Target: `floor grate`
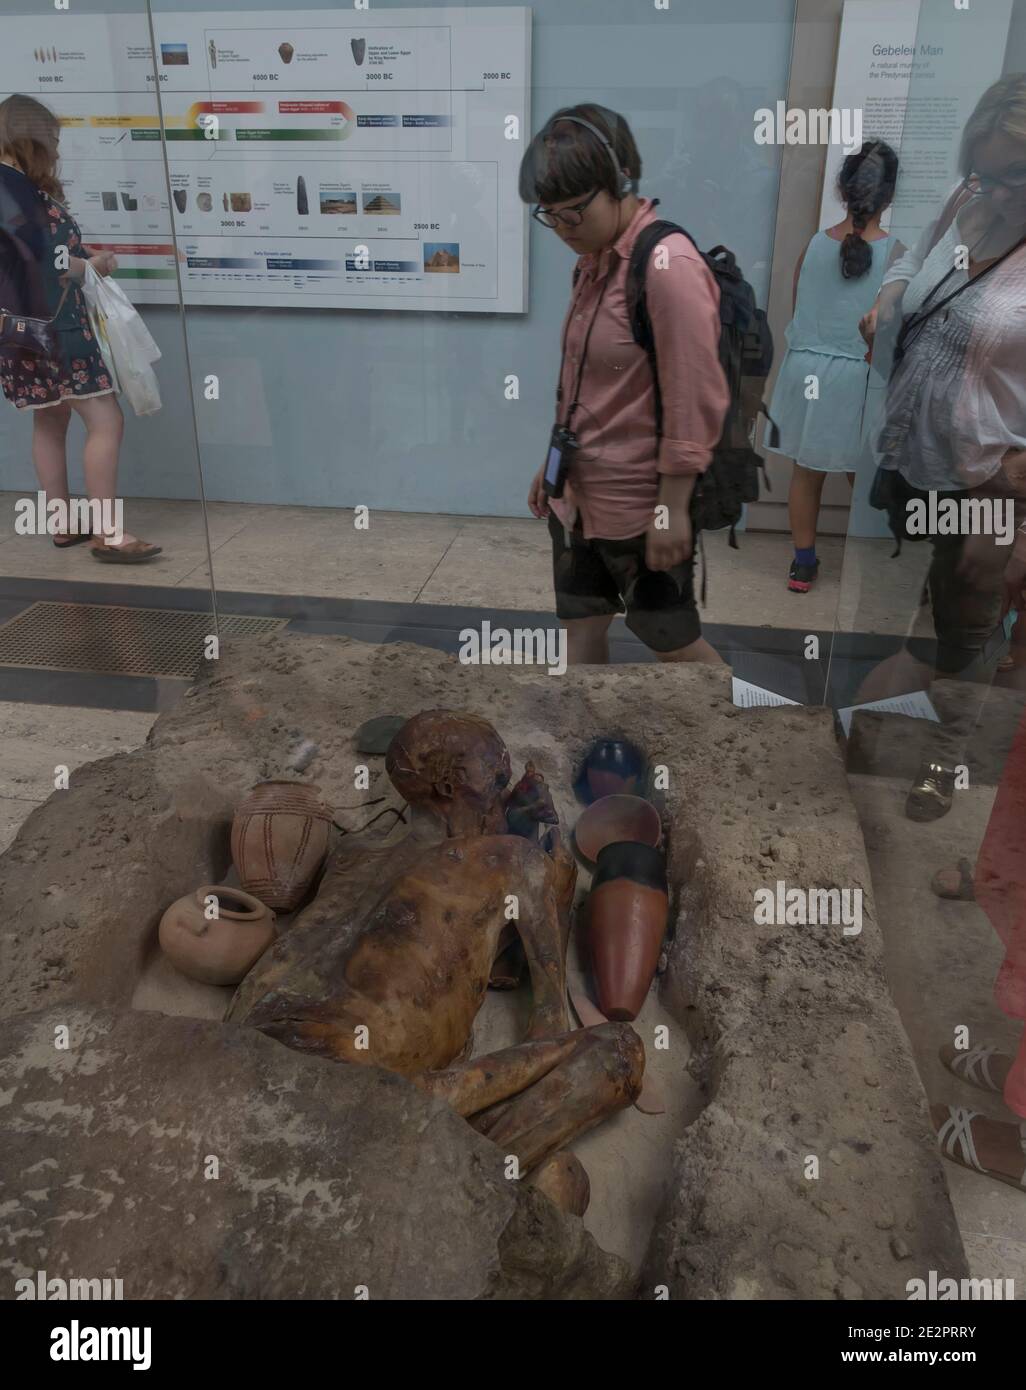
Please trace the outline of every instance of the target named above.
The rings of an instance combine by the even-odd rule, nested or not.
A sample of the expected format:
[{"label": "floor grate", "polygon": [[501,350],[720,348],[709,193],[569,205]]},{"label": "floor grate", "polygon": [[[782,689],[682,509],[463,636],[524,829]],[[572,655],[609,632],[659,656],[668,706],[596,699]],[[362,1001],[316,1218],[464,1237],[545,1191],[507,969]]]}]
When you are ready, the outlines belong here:
[{"label": "floor grate", "polygon": [[[0,666],[140,676],[194,679],[203,660],[205,639],[215,630],[211,613],[37,601],[0,627]],[[217,629],[222,639],[257,635],[283,628],[289,619],[220,615]]]}]

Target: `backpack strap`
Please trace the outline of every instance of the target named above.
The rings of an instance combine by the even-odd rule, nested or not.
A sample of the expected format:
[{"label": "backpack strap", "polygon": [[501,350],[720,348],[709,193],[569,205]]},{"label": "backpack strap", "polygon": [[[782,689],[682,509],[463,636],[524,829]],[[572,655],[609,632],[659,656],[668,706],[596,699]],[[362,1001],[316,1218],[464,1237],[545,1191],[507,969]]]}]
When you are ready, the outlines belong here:
[{"label": "backpack strap", "polygon": [[679,233],[687,237],[698,252],[697,246],[684,228],[668,220],[659,219],[642,229],[635,242],[630,259],[627,282],[627,305],[634,341],[653,357],[655,349],[651,323],[647,308],[646,291],[646,278],[649,261],[656,245],[670,234]]},{"label": "backpack strap", "polygon": [[639,234],[632,249],[627,276],[626,299],[633,340],[648,354],[652,375],[655,397],[656,436],[661,436],[662,420],[662,406],[653,330],[647,307],[646,279],[649,262],[655,246],[670,234],[679,233],[687,237],[701,257],[702,254],[688,232],[676,223],[660,219],[643,228]]}]

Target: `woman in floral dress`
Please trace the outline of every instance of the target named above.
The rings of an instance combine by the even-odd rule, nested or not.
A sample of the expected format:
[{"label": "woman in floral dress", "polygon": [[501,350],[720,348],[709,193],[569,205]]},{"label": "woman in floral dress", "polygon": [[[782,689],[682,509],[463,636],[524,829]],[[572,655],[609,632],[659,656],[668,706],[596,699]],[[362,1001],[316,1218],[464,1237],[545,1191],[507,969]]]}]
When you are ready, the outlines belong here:
[{"label": "woman in floral dress", "polygon": [[[90,326],[82,286],[87,258],[102,276],[117,268],[112,252],[90,253],[82,244],[78,226],[63,203],[63,191],[57,176],[59,122],[52,112],[30,96],[14,95],[0,103],[0,255],[4,262],[3,284],[20,284],[26,292],[19,303],[2,306],[52,320],[59,349],[54,361],[31,355],[0,357],[0,385],[6,398],[18,408],[33,411],[33,458],[40,486],[48,502],[58,499],[68,502],[66,440],[73,409],[85,425],[84,470],[89,499],[103,502],[104,532],[90,536],[66,533],[53,535],[54,544],[62,548],[90,538],[95,559],[119,563],[136,563],[153,558],[161,548],[114,529],[114,502],[123,417],[109,372]],[[54,264],[60,247],[68,251],[68,270],[63,272]]]}]

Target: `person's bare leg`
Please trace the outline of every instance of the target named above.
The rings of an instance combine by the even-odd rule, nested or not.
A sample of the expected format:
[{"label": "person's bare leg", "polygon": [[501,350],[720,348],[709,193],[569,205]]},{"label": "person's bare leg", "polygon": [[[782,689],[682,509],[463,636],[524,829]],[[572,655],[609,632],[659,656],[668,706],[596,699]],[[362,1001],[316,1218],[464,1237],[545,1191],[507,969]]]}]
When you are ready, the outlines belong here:
[{"label": "person's bare leg", "polygon": [[795,462],[793,469],[788,498],[788,512],[793,542],[796,549],[810,549],[816,545],[816,533],[822,492],[826,476],[824,472],[808,469]]},{"label": "person's bare leg", "polygon": [[457,1061],[447,1068],[416,1073],[408,1079],[422,1091],[444,1101],[460,1115],[466,1117],[484,1110],[520,1093],[576,1051],[580,1041],[580,1033],[574,1032],[552,1039],[540,1039],[522,1043],[464,1062]]},{"label": "person's bare leg", "polygon": [[71,417],[71,408],[63,402],[33,411],[32,456],[40,488],[45,493],[47,501],[56,499],[68,504],[69,498],[66,446],[67,432]]},{"label": "person's bare leg", "polygon": [[726,665],[723,659],[709,643],[703,638],[698,638],[696,641],[683,648],[668,652],[654,652],[659,661],[666,663],[692,663],[696,662],[716,666],[722,666]]},{"label": "person's bare leg", "polygon": [[601,1122],[606,1116],[633,1103],[641,1092],[645,1061],[642,1040],[628,1023],[610,1023],[574,1031],[557,1038],[527,1042],[442,1070],[411,1075],[413,1085],[448,1104],[477,1131],[519,1159],[523,1176],[554,1152]]},{"label": "person's bare leg", "polygon": [[[87,493],[91,502],[99,502],[102,508],[104,535],[96,537],[109,545],[114,543],[112,533],[108,528],[115,514],[114,505],[117,494],[117,477],[120,449],[124,431],[124,417],[115,395],[109,394],[71,401],[72,408],[80,415],[86,430],[83,463]],[[137,538],[126,532],[118,540],[118,544],[128,544]]]},{"label": "person's bare leg", "polygon": [[1022,689],[1026,683],[1026,617],[1020,612],[1016,618],[1011,634],[1009,650],[1000,660],[997,667],[998,672],[1005,676],[1012,672],[1012,678],[1006,683],[1014,688]]},{"label": "person's bare leg", "polygon": [[608,629],[615,615],[605,615],[591,618],[564,620],[562,625],[567,635],[567,660],[569,665],[590,664],[607,664],[609,660]]},{"label": "person's bare leg", "polygon": [[632,1104],[640,1096],[645,1064],[644,1048],[640,1037],[628,1023],[608,1023],[569,1035],[576,1042],[573,1051],[522,1092],[481,1112],[468,1121],[472,1127],[519,1161],[522,1174],[529,1172],[551,1154],[598,1124],[609,1115]]}]

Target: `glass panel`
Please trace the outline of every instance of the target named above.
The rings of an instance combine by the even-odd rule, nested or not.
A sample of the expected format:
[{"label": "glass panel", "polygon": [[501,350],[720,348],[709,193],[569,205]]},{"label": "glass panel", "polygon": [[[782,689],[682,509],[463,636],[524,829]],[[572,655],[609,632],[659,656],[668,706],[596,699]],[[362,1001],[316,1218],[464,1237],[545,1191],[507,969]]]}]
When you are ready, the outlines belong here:
[{"label": "glass panel", "polygon": [[[0,90],[3,107],[4,307],[18,314],[53,320],[50,357],[40,352],[5,358],[0,429],[4,525],[0,539],[0,691],[14,767],[0,789],[5,844],[32,805],[53,791],[56,765],[70,767],[142,742],[156,712],[177,701],[201,664],[204,636],[214,633],[208,547],[197,455],[191,424],[180,434],[169,423],[182,417],[188,391],[148,13],[140,0],[83,0],[67,9],[13,1],[4,8]],[[117,382],[98,342],[81,285],[91,257],[103,303],[133,337],[117,339],[113,353],[134,368]],[[65,267],[76,277],[64,290]]]},{"label": "glass panel", "polygon": [[[122,366],[145,364],[151,334],[162,409],[146,414],[147,372],[123,372],[124,441],[82,318],[67,328],[72,486],[123,504],[126,529],[162,548],[155,557],[63,547],[16,524],[43,485],[63,496],[64,438],[41,371],[4,374],[5,394],[44,408],[0,411],[6,527],[0,541],[1,829],[0,916],[11,951],[3,1013],[44,1012],[58,1055],[0,1116],[19,1145],[56,1137],[62,1180],[29,1194],[52,1223],[124,1174],[94,1232],[114,1230],[128,1298],[502,1298],[907,1299],[914,1277],[965,1267],[983,1279],[1026,1278],[1015,1228],[1023,1088],[1004,1087],[1026,1012],[1021,920],[1024,641],[1001,611],[1021,607],[1022,255],[994,265],[1022,220],[1023,95],[981,96],[997,77],[1026,71],[1026,1],[870,0],[540,0],[535,6],[86,0],[52,16],[16,0],[6,23],[0,96],[19,82],[56,113],[67,208],[43,202],[42,237],[26,236],[16,194],[27,147],[0,135],[0,211],[36,257],[5,264],[27,320],[37,279],[54,304],[54,230],[82,237],[139,311]],[[894,559],[876,466],[892,462],[888,483],[971,501],[972,535],[911,536]],[[1007,1182],[946,1166],[957,1223],[939,1180],[919,1080],[937,1105],[968,1105],[967,1084],[991,1089],[985,1125],[937,1113],[942,1140]],[[152,1192],[172,1171],[197,1175],[196,1133],[217,1260]],[[49,1102],[86,1107],[100,1126],[74,1145],[40,1125]],[[949,269],[963,294],[896,341],[902,319]],[[109,1064],[141,1110],[131,1135],[107,1094]],[[947,226],[948,195],[971,171],[976,195]],[[101,1270],[111,1261],[103,1233],[80,1246]],[[95,1028],[106,1040],[84,1066],[76,1050]],[[80,1010],[65,1061],[61,1013]]]},{"label": "glass panel", "polygon": [[[156,29],[195,33],[189,60],[162,83],[183,281],[194,387],[216,375],[217,401],[196,394],[196,421],[211,517],[217,582],[226,603],[288,612],[293,621],[379,640],[406,634],[455,651],[467,612],[551,612],[551,543],[544,523],[529,518],[525,498],[548,439],[573,250],[532,219],[516,192],[517,169],[528,138],[558,107],[588,99],[628,114],[644,162],[643,192],[661,199],[660,214],[685,223],[700,247],[727,242],[761,303],[768,289],[780,148],[752,142],[752,111],[770,101],[789,61],[792,4],[737,6],[728,23],[715,5],[627,21],[616,3],[534,7],[532,22],[497,20],[501,5],[448,12],[430,41],[398,31],[396,57],[377,51],[365,17],[312,4],[307,47],[286,36],[274,45],[256,17],[274,5],[227,4],[222,38],[194,6],[154,4]],[[744,575],[773,551],[786,575],[787,547],[773,536],[751,537],[748,554],[729,550],[727,530],[707,535],[711,642],[745,675],[801,700],[822,698],[822,682],[773,630],[792,621],[786,588],[747,587]],[[610,636],[620,659],[653,660],[643,641],[618,619]],[[204,98],[217,104],[209,140],[196,139]],[[395,82],[422,94],[422,112],[387,94]],[[567,79],[584,53],[591,70],[587,92]],[[418,34],[436,6],[406,6]],[[374,24],[389,27],[396,6],[375,6]],[[621,42],[636,54],[624,69],[615,57]],[[450,91],[449,64],[467,86]],[[696,634],[678,626],[679,646]]]},{"label": "glass panel", "polygon": [[973,1276],[994,1280],[1023,1278],[1020,1124],[1026,1113],[1023,965],[1023,692],[1026,687],[1022,610],[1026,572],[1026,450],[1026,248],[1026,6],[1016,0],[965,11],[936,0],[923,0],[916,29],[910,22],[886,60],[908,98],[891,232],[904,244],[878,300],[869,408],[874,426],[848,540],[829,693],[835,707],[882,703],[853,714],[847,748],[849,776],[870,851],[877,906],[885,933],[890,984],[909,1035],[946,1156],[946,1174]]}]

